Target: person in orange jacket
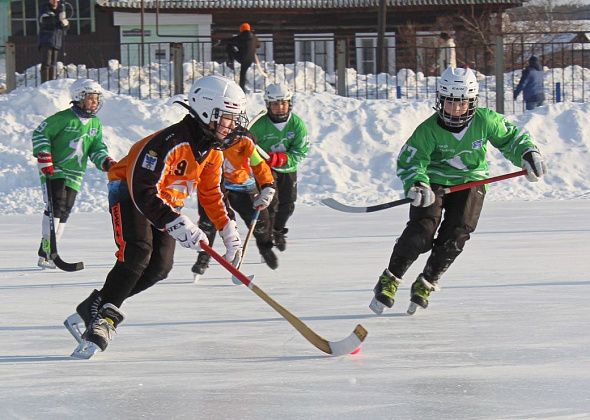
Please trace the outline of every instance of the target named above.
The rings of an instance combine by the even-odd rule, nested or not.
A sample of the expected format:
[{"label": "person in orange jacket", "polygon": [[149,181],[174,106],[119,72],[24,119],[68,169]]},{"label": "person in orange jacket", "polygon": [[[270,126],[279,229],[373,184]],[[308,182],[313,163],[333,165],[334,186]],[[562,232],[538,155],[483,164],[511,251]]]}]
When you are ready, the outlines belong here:
[{"label": "person in orange jacket", "polygon": [[[244,136],[234,145],[223,152],[225,160],[223,166],[223,185],[226,197],[230,205],[240,216],[247,226],[251,227],[256,210],[260,210],[257,223],[253,232],[259,252],[267,265],[273,270],[278,267],[278,258],[272,249],[273,245],[273,236],[269,213],[267,209],[275,195],[275,183],[270,167],[257,151],[254,140],[250,137]],[[216,230],[200,204],[199,209],[199,227],[207,234],[210,244],[214,241]],[[191,269],[195,277],[203,274],[208,267],[211,256],[202,250],[198,255],[197,260]]]},{"label": "person in orange jacket", "polygon": [[[235,222],[228,216],[220,186],[223,157],[221,151],[241,138],[235,134],[246,130],[247,120],[245,112],[246,100],[245,94],[235,82],[219,76],[206,76],[194,82],[189,94],[189,105],[183,104],[190,112],[184,119],[135,143],[128,154],[109,169],[109,204],[117,250],[117,260],[100,291],[95,290],[76,309],[76,313],[66,319],[66,326],[80,342],[73,357],[88,358],[98,350],[105,350],[115,329],[125,317],[120,307],[127,298],[144,290],[165,279],[172,268],[175,242],[186,248],[200,250],[200,241],[208,243],[207,236],[188,216],[180,213],[186,198],[197,188],[199,202],[204,208],[215,227],[220,233],[226,248],[225,258],[233,263],[239,261],[241,254],[241,242]],[[83,323],[88,328],[79,338],[75,333]]]}]

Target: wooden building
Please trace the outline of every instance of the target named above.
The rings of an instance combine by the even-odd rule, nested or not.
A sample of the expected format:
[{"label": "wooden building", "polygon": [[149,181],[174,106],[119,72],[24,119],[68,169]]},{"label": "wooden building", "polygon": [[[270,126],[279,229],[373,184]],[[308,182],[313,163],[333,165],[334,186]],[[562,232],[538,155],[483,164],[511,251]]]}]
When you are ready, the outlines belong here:
[{"label": "wooden building", "polygon": [[[169,42],[182,42],[186,59],[224,61],[224,48],[216,42],[237,34],[241,22],[249,22],[262,43],[259,54],[262,60],[289,63],[300,61],[310,61],[322,66],[328,73],[334,71],[336,39],[345,39],[347,47],[347,65],[363,73],[374,73],[376,64],[375,50],[380,0],[136,0],[65,0],[68,4],[68,14],[72,27],[66,41],[65,56],[59,58],[66,63],[85,64],[89,67],[104,67],[110,58],[131,63],[137,54],[141,54],[144,62],[169,58]],[[390,73],[402,67],[417,69],[422,58],[415,47],[433,45],[441,31],[452,33],[460,41],[464,23],[457,15],[480,18],[522,5],[527,0],[386,0],[386,27],[387,69]],[[36,40],[38,7],[43,0],[13,0],[11,4],[11,41],[16,44],[18,71],[38,63]],[[128,45],[142,44],[141,53],[133,52]]]}]

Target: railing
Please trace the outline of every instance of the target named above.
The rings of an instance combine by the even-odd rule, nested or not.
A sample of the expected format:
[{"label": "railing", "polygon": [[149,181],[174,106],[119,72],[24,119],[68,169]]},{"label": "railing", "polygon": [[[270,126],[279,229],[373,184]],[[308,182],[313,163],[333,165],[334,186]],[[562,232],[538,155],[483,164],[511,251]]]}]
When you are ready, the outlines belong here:
[{"label": "railing", "polygon": [[[431,47],[386,45],[385,72],[376,74],[376,46],[354,45],[346,39],[343,50],[336,48],[333,40],[317,39],[312,50],[307,51],[303,58],[315,59],[323,65],[301,60],[292,64],[278,64],[265,54],[272,49],[272,44],[261,46],[261,67],[252,65],[248,72],[247,90],[254,92],[262,91],[271,82],[285,82],[296,92],[327,92],[362,99],[417,100],[433,100],[440,71],[437,62],[442,49]],[[121,94],[126,94],[141,98],[162,98],[186,91],[195,79],[208,74],[218,74],[238,80],[240,64],[233,69],[226,65],[223,48],[208,41],[178,44],[158,43],[117,45],[117,59],[103,60],[106,64],[96,68],[89,68],[85,65],[65,65],[58,63],[57,78],[76,78],[85,77],[95,79],[106,89]],[[513,92],[531,55],[539,55],[540,62],[546,66],[545,79],[546,104],[564,101],[585,102],[590,99],[590,44],[557,42],[548,43],[514,42],[503,46],[503,56],[505,68],[503,90],[496,84],[495,63],[495,45],[462,48],[456,47],[457,65],[470,67],[475,71],[480,85],[480,105],[495,109],[497,92],[504,93],[504,112],[519,113],[525,109],[521,98],[513,99]],[[41,83],[38,65],[16,74],[16,86],[36,86]],[[70,39],[67,46],[70,50],[78,48]]]}]

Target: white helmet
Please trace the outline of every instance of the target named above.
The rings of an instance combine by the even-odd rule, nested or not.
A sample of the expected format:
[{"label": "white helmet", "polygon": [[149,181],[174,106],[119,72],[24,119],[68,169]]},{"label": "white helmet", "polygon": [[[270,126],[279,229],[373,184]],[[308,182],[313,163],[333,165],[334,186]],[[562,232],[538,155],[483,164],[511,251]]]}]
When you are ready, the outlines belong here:
[{"label": "white helmet", "polygon": [[247,125],[246,108],[246,97],[239,85],[232,80],[216,75],[209,75],[196,80],[193,84],[188,95],[189,105],[193,112],[192,113],[202,122],[206,129],[212,130],[214,135],[217,125],[213,128],[208,127],[211,122],[218,123],[222,115],[227,117],[230,114],[236,126],[232,133],[223,140],[220,144],[216,144],[216,147],[224,149],[232,145],[236,137],[234,133],[244,130]]},{"label": "white helmet", "polygon": [[[268,85],[264,93],[264,99],[268,112],[269,116],[272,121],[276,123],[283,122],[287,121],[290,113],[292,109],[292,102],[293,94],[289,88],[286,84],[273,83]],[[277,101],[288,101],[289,103],[288,112],[285,114],[275,114],[271,112],[271,103]]]},{"label": "white helmet", "polygon": [[[102,106],[102,96],[103,92],[101,86],[96,81],[89,79],[77,79],[69,88],[72,104],[86,116],[94,116]],[[83,102],[88,94],[98,94],[98,107],[94,110],[88,110],[83,107]]]},{"label": "white helmet", "polygon": [[[448,127],[461,127],[467,124],[473,117],[477,108],[479,87],[476,77],[473,71],[468,68],[458,68],[448,67],[442,74],[437,85],[435,108],[441,118]],[[463,114],[459,116],[454,116],[444,111],[444,106],[445,102],[461,102],[466,100],[470,101],[467,111]]]}]

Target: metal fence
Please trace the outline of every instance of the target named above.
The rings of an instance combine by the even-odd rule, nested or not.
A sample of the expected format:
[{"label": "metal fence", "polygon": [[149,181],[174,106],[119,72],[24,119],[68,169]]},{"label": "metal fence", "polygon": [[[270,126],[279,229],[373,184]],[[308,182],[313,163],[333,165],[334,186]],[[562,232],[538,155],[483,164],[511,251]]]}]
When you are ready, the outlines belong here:
[{"label": "metal fence", "polygon": [[[376,73],[377,50],[375,45],[357,44],[344,40],[313,39],[315,48],[300,55],[303,60],[287,64],[276,63],[271,57],[272,43],[263,44],[259,50],[261,66],[251,66],[248,72],[247,90],[252,92],[261,91],[271,82],[286,82],[296,92],[327,92],[349,97],[369,99],[416,100],[431,100],[435,91],[440,70],[437,64],[441,49],[431,47],[386,45],[385,72]],[[565,101],[584,102],[590,100],[590,44],[557,42],[542,43],[516,42],[472,47],[456,47],[457,65],[470,67],[475,71],[480,85],[480,105],[496,109],[499,103],[502,112],[518,113],[524,110],[522,99],[513,100],[513,92],[531,55],[537,55],[545,68],[545,84],[546,104]],[[104,88],[117,93],[131,95],[141,98],[163,98],[187,91],[193,81],[203,75],[216,74],[238,79],[239,63],[232,70],[216,44],[206,41],[177,44],[161,43],[129,44],[116,45],[116,57],[104,61],[105,65],[93,69],[83,65],[58,63],[57,74],[59,78],[74,78],[87,77],[97,80]],[[40,84],[40,64],[16,74],[16,86],[36,86]],[[68,48],[78,48],[73,40],[68,40]],[[498,73],[498,59],[502,64],[503,71]]]}]

